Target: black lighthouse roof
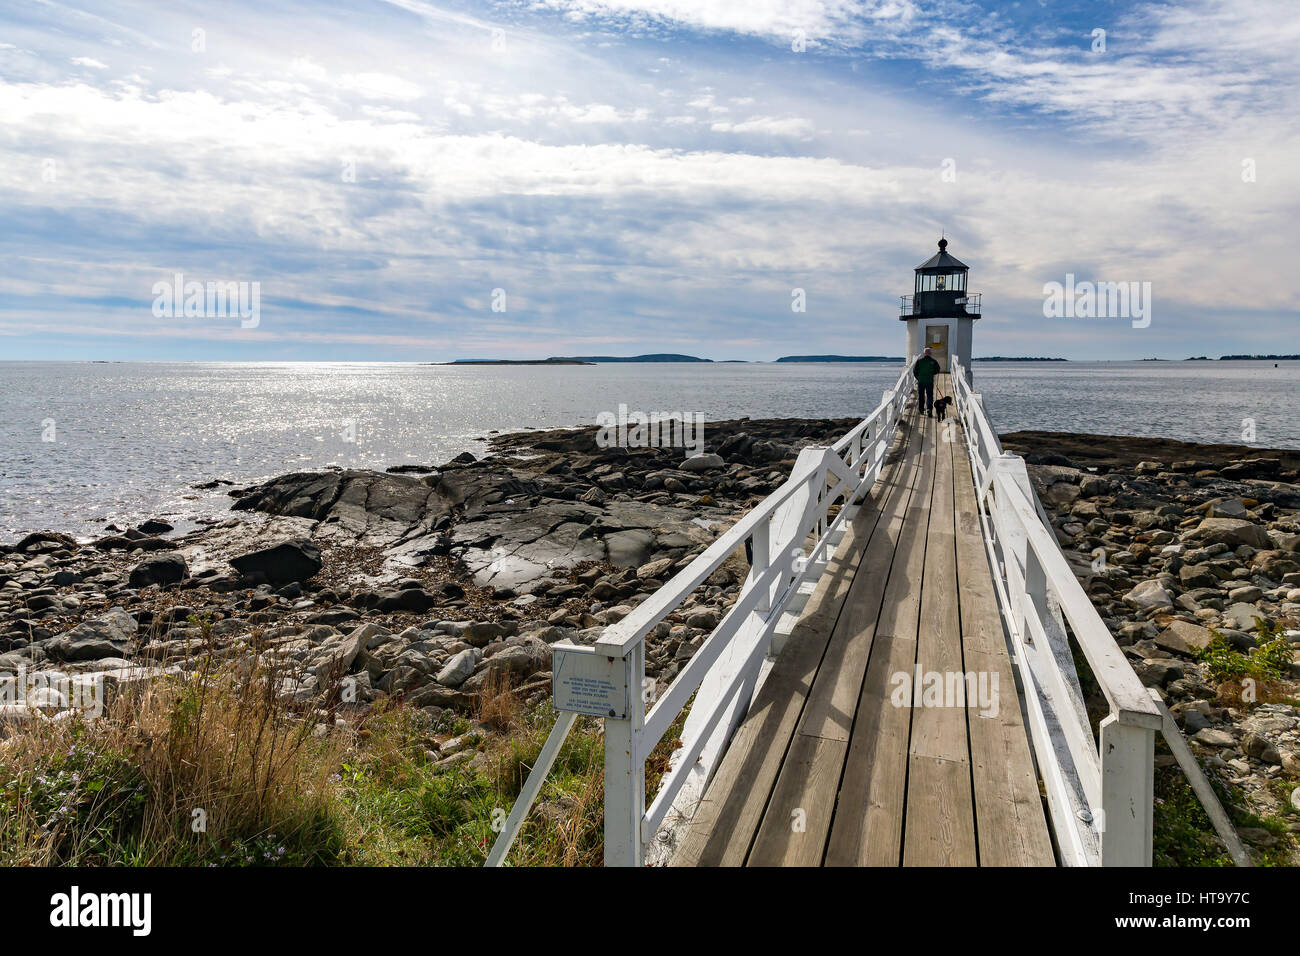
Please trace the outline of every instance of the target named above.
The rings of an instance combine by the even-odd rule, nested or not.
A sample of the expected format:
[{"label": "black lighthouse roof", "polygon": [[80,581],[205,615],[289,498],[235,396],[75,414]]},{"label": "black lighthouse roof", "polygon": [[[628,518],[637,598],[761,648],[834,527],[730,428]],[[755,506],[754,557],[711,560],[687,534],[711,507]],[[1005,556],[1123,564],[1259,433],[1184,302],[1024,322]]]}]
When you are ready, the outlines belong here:
[{"label": "black lighthouse roof", "polygon": [[917,272],[932,270],[938,272],[949,272],[955,270],[967,270],[969,267],[946,252],[947,241],[944,237],[938,241],[939,252],[915,268]]}]

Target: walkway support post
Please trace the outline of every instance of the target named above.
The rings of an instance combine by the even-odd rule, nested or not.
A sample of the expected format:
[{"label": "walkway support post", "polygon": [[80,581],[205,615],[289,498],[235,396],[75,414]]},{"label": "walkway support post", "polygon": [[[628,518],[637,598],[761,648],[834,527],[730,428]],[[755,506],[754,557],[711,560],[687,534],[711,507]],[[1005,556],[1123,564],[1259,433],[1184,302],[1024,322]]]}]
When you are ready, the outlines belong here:
[{"label": "walkway support post", "polygon": [[1156,731],[1149,727],[1122,723],[1122,715],[1112,713],[1101,721],[1099,734],[1102,784],[1102,819],[1095,822],[1101,838],[1101,861],[1103,866],[1152,866],[1154,780],[1154,740]]},{"label": "walkway support post", "polygon": [[604,719],[605,756],[604,807],[604,863],[606,867],[644,865],[645,851],[641,825],[645,807],[645,786],[644,765],[647,754],[643,753],[644,701],[644,642],[636,641],[622,648],[622,656],[615,656],[619,649],[597,646],[598,653],[603,652],[622,664],[631,698],[628,713],[623,717],[611,715]]}]

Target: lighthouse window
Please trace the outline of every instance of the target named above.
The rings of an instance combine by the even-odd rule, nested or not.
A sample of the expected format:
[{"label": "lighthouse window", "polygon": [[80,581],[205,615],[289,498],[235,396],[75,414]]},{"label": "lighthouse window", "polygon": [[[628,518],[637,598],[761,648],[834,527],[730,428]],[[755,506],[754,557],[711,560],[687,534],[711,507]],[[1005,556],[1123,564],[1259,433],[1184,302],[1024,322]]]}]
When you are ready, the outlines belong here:
[{"label": "lighthouse window", "polygon": [[947,276],[941,275],[936,277],[936,290],[944,290],[946,287]]}]

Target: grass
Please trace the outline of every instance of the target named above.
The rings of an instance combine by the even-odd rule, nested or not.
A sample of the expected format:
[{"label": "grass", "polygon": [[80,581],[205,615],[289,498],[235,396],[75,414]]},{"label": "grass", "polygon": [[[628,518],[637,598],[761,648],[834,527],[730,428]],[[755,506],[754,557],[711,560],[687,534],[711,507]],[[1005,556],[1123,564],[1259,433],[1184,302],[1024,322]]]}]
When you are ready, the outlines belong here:
[{"label": "grass", "polygon": [[[1229,867],[1234,865],[1199,800],[1179,768],[1166,768],[1157,771],[1155,778],[1155,806],[1153,833],[1153,861],[1155,866],[1210,867]],[[1206,775],[1237,830],[1254,829],[1263,830],[1277,838],[1277,843],[1269,848],[1248,843],[1256,866],[1295,866],[1297,847],[1287,825],[1297,819],[1286,800],[1295,781],[1273,781],[1279,793],[1286,788],[1282,800],[1283,811],[1278,815],[1262,815],[1246,809],[1246,800],[1241,790],[1212,774]]]},{"label": "grass", "polygon": [[313,720],[289,719],[275,692],[275,671],[241,677],[234,669],[207,668],[178,678],[155,681],[138,692],[120,695],[100,717],[38,721],[5,741],[0,766],[0,863],[7,865],[221,865],[278,862],[305,864],[328,862],[341,851],[345,841],[328,778],[340,746],[335,738],[315,736]]},{"label": "grass", "polygon": [[[356,864],[414,863],[422,865],[482,865],[558,716],[549,701],[533,707],[522,706],[510,685],[499,683],[483,694],[478,717],[502,735],[478,738],[477,750],[453,756],[451,764],[431,760],[426,744],[435,727],[424,714],[399,707],[373,714],[366,724],[372,737],[345,769],[344,794],[353,836],[345,862]],[[513,866],[600,866],[603,859],[604,741],[600,721],[580,716],[561,749],[507,859]],[[656,792],[685,717],[685,711],[646,762],[647,800]],[[448,730],[468,732],[463,724]]]},{"label": "grass", "polygon": [[[352,719],[288,702],[276,690],[297,674],[263,654],[257,664],[211,662],[197,671],[153,682],[121,695],[96,719],[40,720],[0,743],[0,865],[482,865],[557,716],[548,700],[530,707],[504,675],[483,691],[475,719],[446,713],[436,719],[419,710],[384,701]],[[578,719],[511,851],[509,864],[535,866],[598,866],[603,856],[603,733],[599,720]],[[647,792],[656,792],[684,714],[647,762]]]},{"label": "grass", "polygon": [[1293,652],[1280,623],[1270,626],[1262,618],[1255,618],[1259,644],[1246,655],[1232,647],[1226,637],[1217,631],[1211,631],[1211,642],[1203,649],[1195,652],[1196,659],[1205,665],[1207,679],[1219,688],[1219,698],[1233,705],[1273,702],[1296,704],[1282,682],[1289,673]]}]

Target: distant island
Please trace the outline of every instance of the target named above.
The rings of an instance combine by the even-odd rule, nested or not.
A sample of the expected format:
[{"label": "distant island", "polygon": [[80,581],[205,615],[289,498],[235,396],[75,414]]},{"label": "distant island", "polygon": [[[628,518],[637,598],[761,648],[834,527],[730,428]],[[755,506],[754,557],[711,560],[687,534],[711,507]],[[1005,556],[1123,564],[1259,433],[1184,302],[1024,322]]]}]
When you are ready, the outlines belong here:
[{"label": "distant island", "polygon": [[1220,361],[1237,360],[1269,360],[1273,361],[1284,360],[1300,360],[1300,355],[1294,354],[1283,354],[1253,355],[1241,354],[1239,355],[1224,355],[1220,357]]},{"label": "distant island", "polygon": [[564,357],[547,359],[551,362],[564,362],[588,364],[609,363],[712,363],[713,360],[686,355],[669,353],[657,353],[626,357],[604,356],[582,356]]},{"label": "distant island", "polygon": [[447,363],[430,363],[445,365],[562,365],[566,366],[579,365],[591,365],[595,362],[572,359],[549,358],[544,360],[510,360],[488,359],[460,359]]},{"label": "distant island", "polygon": [[[451,362],[426,364],[443,365],[522,365],[527,366],[550,365],[577,366],[611,363],[694,363],[717,364],[751,364],[750,360],[715,360],[677,353],[653,353],[634,356],[573,356],[526,360],[488,359],[458,359]],[[818,354],[783,356],[773,361],[776,363],[900,363],[905,361],[902,356]],[[978,362],[1064,362],[1068,359],[1050,357],[998,356],[984,356],[973,359]],[[1270,356],[1234,356],[1238,358],[1274,358]]]},{"label": "distant island", "polygon": [[831,355],[817,355],[787,356],[776,359],[777,363],[796,362],[808,363],[819,362],[827,363],[832,362],[858,363],[863,362],[902,362],[903,358],[899,356],[850,356],[829,354]]}]

